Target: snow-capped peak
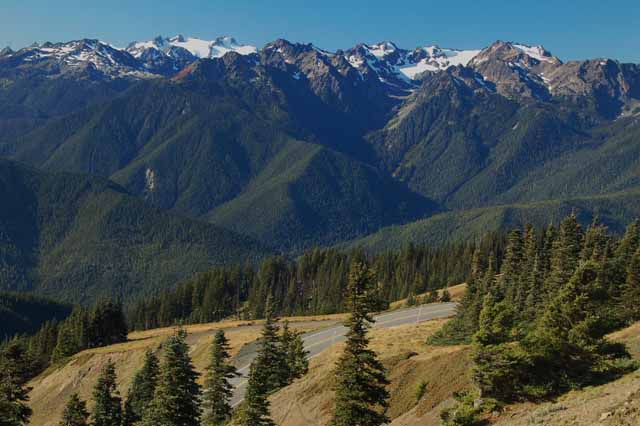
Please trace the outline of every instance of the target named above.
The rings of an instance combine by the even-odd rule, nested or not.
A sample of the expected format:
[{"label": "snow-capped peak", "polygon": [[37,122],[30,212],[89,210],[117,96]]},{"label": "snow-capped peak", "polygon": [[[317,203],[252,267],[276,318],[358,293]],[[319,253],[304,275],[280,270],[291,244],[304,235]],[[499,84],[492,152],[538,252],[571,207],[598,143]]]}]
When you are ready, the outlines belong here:
[{"label": "snow-capped peak", "polygon": [[64,70],[70,71],[84,69],[88,66],[108,76],[114,77],[131,76],[144,76],[145,74],[134,57],[128,53],[109,44],[98,40],[83,39],[64,43],[47,43],[23,49],[18,52],[20,59],[27,63],[36,63],[54,60],[61,64]]},{"label": "snow-capped peak", "polygon": [[376,57],[380,59],[392,53],[396,52],[399,48],[392,42],[388,41],[384,41],[378,44],[370,45],[366,45],[369,52]]},{"label": "snow-capped peak", "polygon": [[523,44],[516,43],[512,43],[512,46],[519,51],[539,61],[544,62],[554,62],[553,58],[549,52],[541,45],[535,46],[530,46]]},{"label": "snow-capped peak", "polygon": [[166,52],[173,47],[176,47],[184,49],[197,58],[215,58],[224,56],[227,52],[235,52],[244,55],[255,53],[257,52],[257,48],[253,46],[239,44],[233,37],[227,36],[219,37],[212,41],[196,38],[186,37],[182,35],[178,35],[168,38],[158,37],[152,41],[140,42],[134,42],[126,49],[136,57],[140,57],[146,49],[155,49]]}]

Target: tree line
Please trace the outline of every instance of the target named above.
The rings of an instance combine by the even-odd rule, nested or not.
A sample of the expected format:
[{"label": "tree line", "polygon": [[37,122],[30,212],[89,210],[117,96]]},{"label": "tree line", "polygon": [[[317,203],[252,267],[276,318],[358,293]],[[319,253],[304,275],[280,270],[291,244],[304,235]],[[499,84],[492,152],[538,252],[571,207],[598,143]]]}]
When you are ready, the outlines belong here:
[{"label": "tree line", "polygon": [[59,363],[82,350],[109,345],[127,340],[128,329],[122,306],[118,303],[103,301],[90,308],[76,306],[68,317],[61,321],[55,319],[45,322],[37,333],[30,336],[22,335],[15,336],[0,345],[0,360],[9,353],[13,359],[20,355],[20,381],[25,382],[32,378],[51,365]]},{"label": "tree line", "polygon": [[401,250],[368,255],[360,250],[344,251],[333,249],[315,249],[307,252],[294,261],[281,257],[272,257],[263,261],[258,268],[236,266],[215,268],[180,285],[174,290],[164,291],[157,296],[136,303],[129,311],[128,318],[132,329],[140,330],[174,325],[180,323],[199,323],[215,321],[234,316],[239,319],[257,319],[265,317],[266,301],[271,296],[273,312],[283,316],[329,314],[347,311],[345,296],[350,265],[355,261],[367,262],[376,273],[374,288],[379,310],[383,309],[391,302],[465,281],[470,276],[471,270],[469,261],[476,246],[483,252],[503,253],[504,235],[491,232],[477,244],[465,243],[434,247],[409,245]]},{"label": "tree line", "polygon": [[[85,402],[76,392],[68,398],[59,425],[64,426],[196,426],[203,425],[271,426],[276,424],[271,420],[268,396],[307,373],[308,361],[301,334],[291,330],[287,322],[280,324],[273,310],[273,298],[269,296],[265,306],[265,317],[257,354],[250,366],[244,402],[234,409],[231,405],[234,387],[230,381],[240,375],[231,362],[229,342],[223,330],[217,331],[210,348],[210,360],[205,372],[204,386],[200,385],[190,357],[184,328],[178,328],[172,336],[158,348],[146,352],[143,365],[136,373],[128,389],[126,398],[122,397],[118,388],[115,364],[109,359],[103,366],[92,393],[93,408],[90,413]],[[375,304],[375,275],[366,263],[355,262],[351,264],[345,304],[351,313],[345,324],[348,328],[347,340],[344,351],[335,368],[336,377],[333,426],[362,425],[379,426],[389,421],[386,413],[389,395],[385,387],[388,383],[385,370],[374,352],[368,349],[367,331],[373,322],[371,312]],[[13,342],[1,356],[0,423],[9,426],[23,426],[27,424],[32,413],[27,404],[27,389],[19,371],[25,358],[21,346]]]},{"label": "tree line", "polygon": [[[551,226],[539,231],[529,226],[509,232],[501,267],[496,265],[496,257],[476,252],[473,257],[471,277],[455,318],[429,341],[436,344],[469,343],[473,344],[473,392],[458,396],[459,402],[456,407],[443,413],[444,425],[475,424],[477,417],[488,407],[516,401],[546,399],[574,389],[612,379],[635,367],[624,345],[607,340],[607,334],[640,319],[640,223],[636,221],[630,224],[622,238],[614,237],[597,218],[584,230],[573,214],[564,220],[558,228]],[[479,397],[485,405],[476,404]]]}]

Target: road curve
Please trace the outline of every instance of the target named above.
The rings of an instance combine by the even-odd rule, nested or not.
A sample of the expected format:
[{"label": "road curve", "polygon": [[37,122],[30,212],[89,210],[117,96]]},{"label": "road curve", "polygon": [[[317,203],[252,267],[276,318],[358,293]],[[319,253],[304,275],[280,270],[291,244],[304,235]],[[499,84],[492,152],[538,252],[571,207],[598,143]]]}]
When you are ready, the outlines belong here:
[{"label": "road curve", "polygon": [[[381,314],[374,317],[375,321],[373,328],[388,328],[406,324],[417,323],[435,319],[449,317],[455,313],[456,303],[436,303]],[[334,344],[345,340],[346,328],[339,322],[338,324],[319,331],[305,333],[302,337],[305,349],[309,352],[308,358],[312,359]],[[237,361],[240,377],[230,380],[235,389],[231,404],[234,407],[241,403],[244,397],[250,364],[256,356],[258,346],[254,344],[246,349]]]}]

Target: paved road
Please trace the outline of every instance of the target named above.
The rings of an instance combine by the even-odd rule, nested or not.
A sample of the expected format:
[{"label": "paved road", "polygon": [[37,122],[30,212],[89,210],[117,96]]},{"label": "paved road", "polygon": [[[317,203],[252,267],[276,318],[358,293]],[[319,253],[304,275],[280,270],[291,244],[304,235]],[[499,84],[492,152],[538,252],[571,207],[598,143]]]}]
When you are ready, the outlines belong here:
[{"label": "paved road", "polygon": [[[373,328],[386,328],[413,323],[418,323],[434,319],[448,317],[455,313],[455,303],[443,303],[426,305],[382,314],[375,317],[376,321]],[[346,328],[339,322],[320,331],[307,333],[302,336],[305,348],[309,353],[310,360],[334,344],[345,340]],[[238,372],[242,375],[231,381],[235,388],[234,395],[230,403],[235,407],[242,401],[246,390],[247,376],[250,364],[255,357],[258,346],[254,343],[245,347],[237,357]]]}]

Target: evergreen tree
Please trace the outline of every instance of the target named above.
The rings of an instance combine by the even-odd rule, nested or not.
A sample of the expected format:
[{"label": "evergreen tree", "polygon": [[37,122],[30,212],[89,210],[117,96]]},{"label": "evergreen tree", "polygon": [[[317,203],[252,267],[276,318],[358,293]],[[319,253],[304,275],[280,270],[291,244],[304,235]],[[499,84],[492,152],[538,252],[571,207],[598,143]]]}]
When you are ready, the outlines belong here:
[{"label": "evergreen tree", "polygon": [[560,227],[559,234],[553,244],[553,248],[551,254],[551,267],[550,274],[545,286],[545,290],[548,297],[552,298],[562,286],[568,282],[577,267],[580,256],[582,240],[582,235],[581,228],[574,213],[563,221]]},{"label": "evergreen tree", "polygon": [[288,322],[285,322],[282,328],[281,339],[281,345],[286,357],[287,373],[288,371],[287,383],[291,383],[292,381],[305,375],[308,371],[308,362],[307,357],[308,353],[304,348],[304,344],[300,333],[296,332],[292,332],[289,328]]},{"label": "evergreen tree", "polygon": [[231,357],[229,353],[230,348],[228,340],[221,329],[216,334],[211,349],[211,359],[209,367],[208,365],[204,389],[204,406],[207,411],[204,421],[205,425],[210,426],[223,426],[230,417],[232,413],[232,408],[229,403],[233,394],[233,387],[230,383],[229,380],[237,375],[236,369],[229,361]]},{"label": "evergreen tree", "polygon": [[640,249],[638,249],[629,264],[627,271],[627,275],[622,297],[623,316],[628,321],[635,321],[640,320]]},{"label": "evergreen tree", "polygon": [[363,263],[357,262],[352,264],[349,276],[349,282],[347,290],[347,301],[351,314],[345,324],[348,329],[345,350],[338,362],[335,373],[336,379],[336,393],[334,414],[331,422],[331,426],[378,426],[390,421],[385,413],[388,406],[389,395],[385,387],[388,383],[384,367],[377,358],[376,354],[368,348],[367,330],[373,322],[370,312],[371,306],[370,293],[374,284],[374,277],[372,271]]},{"label": "evergreen tree", "polygon": [[102,369],[96,385],[93,391],[94,406],[92,426],[113,426],[120,425],[122,420],[122,414],[121,399],[117,390],[115,366],[110,359]]},{"label": "evergreen tree", "polygon": [[602,317],[593,310],[594,297],[597,293],[597,279],[600,265],[591,261],[580,266],[569,281],[558,293],[552,302],[548,305],[533,331],[523,341],[524,348],[530,353],[536,368],[536,379],[544,382],[544,388],[556,392],[585,385],[608,368],[608,360],[612,357],[625,356],[624,349],[607,341],[604,336],[611,331]]},{"label": "evergreen tree", "polygon": [[200,395],[200,387],[196,380],[198,376],[189,357],[189,348],[186,342],[186,332],[180,328],[166,343],[163,361],[153,399],[144,413],[141,424],[145,426],[200,426],[201,411],[199,403]]},{"label": "evergreen tree", "polygon": [[263,326],[261,335],[260,346],[255,360],[257,373],[264,377],[258,379],[265,385],[267,394],[287,385],[289,378],[288,369],[286,363],[286,353],[282,347],[277,320],[273,311],[273,300],[272,296],[268,296],[265,306],[265,322]]},{"label": "evergreen tree", "polygon": [[0,354],[0,425],[5,426],[22,426],[28,424],[32,411],[27,405],[29,388],[25,386],[29,376],[27,366],[23,363],[26,356],[24,348],[16,342],[12,342]]},{"label": "evergreen tree", "polygon": [[123,422],[123,426],[130,426],[139,422],[142,418],[147,407],[153,399],[158,380],[159,370],[159,362],[157,357],[152,350],[148,350],[145,355],[143,367],[134,375],[133,381],[129,389],[124,407]]},{"label": "evergreen tree", "polygon": [[265,381],[265,375],[259,371],[258,363],[255,361],[251,363],[249,375],[245,396],[244,407],[240,417],[240,422],[241,426],[275,426],[275,423],[271,420],[269,410],[269,402],[267,398],[269,387]]},{"label": "evergreen tree", "polygon": [[86,402],[80,399],[77,393],[73,393],[69,399],[64,409],[62,418],[58,426],[88,426],[88,422],[89,414],[86,407]]}]

